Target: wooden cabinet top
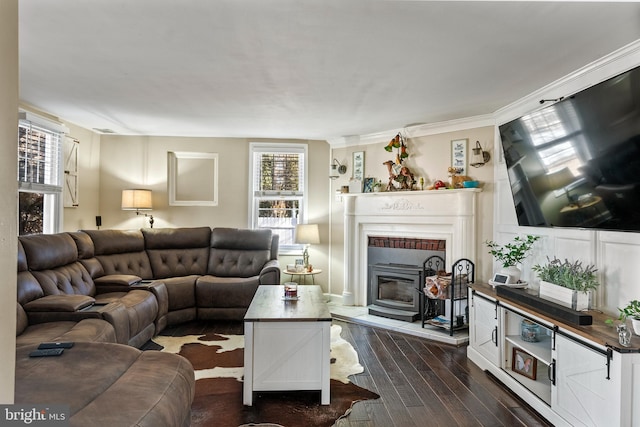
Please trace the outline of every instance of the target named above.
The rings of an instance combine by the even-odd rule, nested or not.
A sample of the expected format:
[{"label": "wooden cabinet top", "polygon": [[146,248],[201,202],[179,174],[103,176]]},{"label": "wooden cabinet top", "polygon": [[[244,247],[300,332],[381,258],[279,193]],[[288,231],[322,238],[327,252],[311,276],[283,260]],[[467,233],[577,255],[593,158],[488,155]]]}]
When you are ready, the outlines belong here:
[{"label": "wooden cabinet top", "polygon": [[[594,343],[605,347],[609,347],[619,352],[640,352],[640,337],[632,333],[631,346],[625,348],[619,344],[617,331],[615,325],[606,323],[607,319],[618,320],[616,318],[598,311],[592,310],[584,312],[592,316],[593,320],[592,325],[586,326],[573,324],[538,311],[534,308],[516,301],[497,295],[495,288],[487,284],[481,283],[476,283],[469,285],[473,290],[516,308],[524,312],[557,326],[563,330],[568,331],[585,339]],[[630,324],[628,326],[633,333]]]}]

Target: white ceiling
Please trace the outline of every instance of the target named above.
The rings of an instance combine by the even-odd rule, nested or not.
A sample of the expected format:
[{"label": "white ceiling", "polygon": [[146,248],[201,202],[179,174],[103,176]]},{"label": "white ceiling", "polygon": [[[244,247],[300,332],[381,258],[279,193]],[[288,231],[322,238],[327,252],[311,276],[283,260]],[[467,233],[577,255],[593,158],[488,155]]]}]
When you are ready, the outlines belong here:
[{"label": "white ceiling", "polygon": [[488,114],[615,50],[640,38],[640,3],[572,2],[325,0],[20,0],[20,99],[24,102],[86,128],[109,128],[120,134],[326,139],[398,129],[410,124],[430,123]]}]

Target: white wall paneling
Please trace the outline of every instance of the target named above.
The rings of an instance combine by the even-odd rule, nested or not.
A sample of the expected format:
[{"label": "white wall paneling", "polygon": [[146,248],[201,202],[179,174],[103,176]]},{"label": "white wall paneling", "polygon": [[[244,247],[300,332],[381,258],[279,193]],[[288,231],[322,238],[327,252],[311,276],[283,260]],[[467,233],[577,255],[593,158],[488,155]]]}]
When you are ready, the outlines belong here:
[{"label": "white wall paneling", "polygon": [[[545,261],[547,256],[551,257],[556,256],[561,259],[579,260],[586,264],[591,263],[595,264],[602,284],[597,293],[596,303],[597,307],[607,313],[617,317],[618,312],[617,307],[623,306],[631,299],[640,299],[640,288],[637,283],[640,278],[640,233],[601,231],[573,229],[523,227],[513,226],[517,223],[505,165],[500,155],[494,164],[496,181],[494,227],[495,240],[505,242],[516,235],[532,234],[542,236],[541,240],[537,243],[531,257],[524,261],[522,276],[537,285],[537,278],[532,277],[531,266]],[[628,70],[640,64],[640,40],[639,40],[559,80],[544,87],[495,113],[496,125],[501,124],[541,108],[540,99],[568,96]],[[501,143],[497,126],[494,151],[501,152]]]}]

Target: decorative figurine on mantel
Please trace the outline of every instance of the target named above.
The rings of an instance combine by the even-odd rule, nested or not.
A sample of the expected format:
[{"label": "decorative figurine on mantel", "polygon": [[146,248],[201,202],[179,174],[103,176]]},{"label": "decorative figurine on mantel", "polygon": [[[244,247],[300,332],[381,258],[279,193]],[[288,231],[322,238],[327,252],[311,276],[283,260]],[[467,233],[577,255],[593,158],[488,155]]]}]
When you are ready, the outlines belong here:
[{"label": "decorative figurine on mantel", "polygon": [[462,168],[450,167],[449,166],[448,171],[450,179],[451,188],[463,188],[463,182],[467,181],[471,181],[471,178],[468,176],[458,174],[462,171]]},{"label": "decorative figurine on mantel", "polygon": [[405,137],[399,133],[385,146],[385,151],[392,152],[394,147],[397,151],[395,161],[389,160],[382,164],[387,166],[389,177],[389,182],[387,187],[387,191],[406,190],[412,190],[416,182],[415,178],[410,169],[402,164],[404,160],[409,157],[407,150],[406,141]]}]

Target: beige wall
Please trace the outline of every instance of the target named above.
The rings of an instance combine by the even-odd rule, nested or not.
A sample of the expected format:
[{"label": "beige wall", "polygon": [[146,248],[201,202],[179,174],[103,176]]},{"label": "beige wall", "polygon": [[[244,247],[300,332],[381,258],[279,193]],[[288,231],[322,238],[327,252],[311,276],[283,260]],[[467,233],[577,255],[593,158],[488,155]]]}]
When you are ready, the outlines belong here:
[{"label": "beige wall", "polygon": [[19,80],[18,75],[18,0],[2,0],[0,4],[0,26],[2,33],[0,40],[0,56],[2,63],[0,71],[0,203],[3,208],[0,211],[0,270],[3,276],[3,282],[0,287],[0,360],[0,404],[12,404],[14,396],[15,356],[16,308],[17,217],[17,174],[16,165],[17,153],[18,95]]},{"label": "beige wall", "polygon": [[[478,256],[476,262],[477,275],[476,280],[487,280],[491,278],[492,268],[492,260],[486,251],[483,241],[493,238],[493,166],[494,126],[484,127],[417,137],[409,137],[407,146],[410,157],[403,163],[409,167],[416,177],[425,177],[425,188],[437,180],[449,181],[447,169],[451,164],[451,140],[468,139],[468,159],[476,141],[480,142],[484,150],[489,151],[492,157],[491,161],[485,166],[478,168],[469,167],[467,174],[472,178],[480,181],[483,191],[479,194],[478,213],[478,231],[476,252]],[[395,159],[396,149],[391,153],[383,149],[389,141],[382,141],[378,143],[345,148],[334,149],[332,157],[348,167],[347,173],[332,182],[331,228],[330,233],[332,238],[331,255],[332,266],[331,270],[330,293],[337,295],[342,295],[344,278],[343,257],[344,224],[343,213],[343,204],[334,194],[343,185],[347,185],[353,173],[352,163],[352,152],[365,151],[365,176],[382,180],[385,185],[388,181],[388,172],[383,162]]]},{"label": "beige wall", "polygon": [[[328,246],[329,214],[327,195],[329,191],[328,166],[329,162],[329,145],[324,141],[292,140],[272,140],[224,138],[141,137],[135,136],[101,136],[100,141],[99,204],[103,228],[126,229],[148,227],[148,220],[129,211],[122,211],[120,207],[121,190],[129,188],[145,188],[153,190],[153,205],[154,227],[185,227],[190,226],[231,227],[248,228],[249,142],[294,142],[307,144],[309,160],[308,184],[309,198],[308,221],[320,224],[321,244],[310,249],[311,263],[324,270],[328,268],[327,253]],[[170,151],[217,153],[219,157],[219,185],[218,206],[169,206],[167,184],[167,153]],[[301,254],[290,256],[280,256],[282,266]],[[326,284],[327,280],[319,276],[318,284]],[[65,220],[65,227],[70,224]]]}]

